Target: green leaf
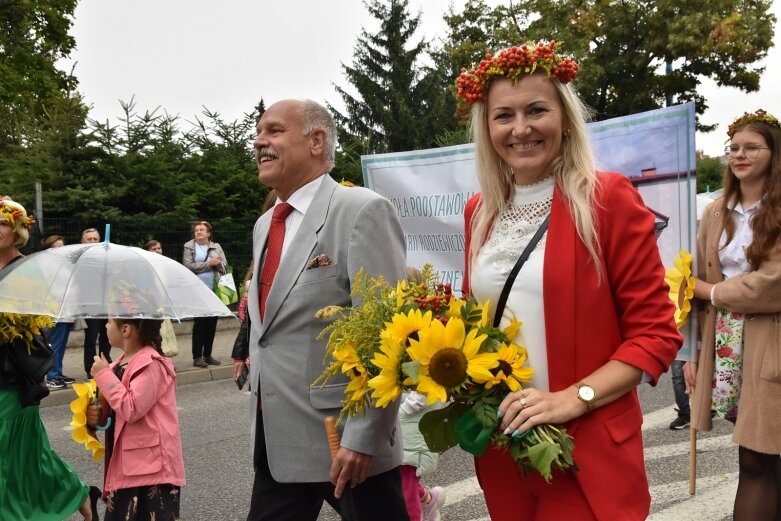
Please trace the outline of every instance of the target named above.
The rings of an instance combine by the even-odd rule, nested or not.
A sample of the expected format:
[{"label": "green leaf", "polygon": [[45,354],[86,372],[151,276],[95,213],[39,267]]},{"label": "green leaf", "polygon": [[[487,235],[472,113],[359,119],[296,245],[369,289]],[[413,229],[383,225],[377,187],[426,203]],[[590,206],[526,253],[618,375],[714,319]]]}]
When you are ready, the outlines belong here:
[{"label": "green leaf", "polygon": [[455,433],[455,426],[460,418],[468,408],[466,405],[460,402],[454,402],[442,409],[430,411],[423,415],[419,423],[419,428],[424,438],[429,449],[435,452],[442,452],[456,445],[457,441]]},{"label": "green leaf", "polygon": [[558,456],[561,451],[561,446],[557,443],[542,442],[528,448],[528,456],[531,464],[544,478],[548,483],[551,479],[551,465]]},{"label": "green leaf", "polygon": [[419,372],[420,362],[416,360],[416,361],[405,362],[401,364],[402,369],[404,373],[411,378],[414,384],[417,385],[419,378]]},{"label": "green leaf", "polygon": [[494,404],[486,403],[486,400],[478,400],[472,408],[474,414],[477,420],[485,427],[490,427],[494,428],[498,425],[497,408]]}]

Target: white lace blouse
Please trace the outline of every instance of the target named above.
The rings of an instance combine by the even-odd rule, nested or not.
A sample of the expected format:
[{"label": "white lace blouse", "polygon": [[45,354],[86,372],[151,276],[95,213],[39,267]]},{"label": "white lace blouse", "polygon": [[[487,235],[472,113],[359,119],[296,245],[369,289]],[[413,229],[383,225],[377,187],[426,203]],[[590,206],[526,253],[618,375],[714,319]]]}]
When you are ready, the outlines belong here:
[{"label": "white lace blouse", "polygon": [[[494,226],[488,239],[479,252],[470,276],[471,291],[479,302],[490,300],[493,316],[500,293],[509,274],[517,260],[551,209],[554,185],[553,176],[533,185],[525,186],[516,186],[509,206]],[[540,240],[519,273],[509,294],[500,324],[501,328],[507,327],[512,316],[524,323],[515,341],[528,349],[528,364],[535,370],[532,382],[527,385],[545,391],[549,390],[543,297],[543,262],[547,231]]]}]

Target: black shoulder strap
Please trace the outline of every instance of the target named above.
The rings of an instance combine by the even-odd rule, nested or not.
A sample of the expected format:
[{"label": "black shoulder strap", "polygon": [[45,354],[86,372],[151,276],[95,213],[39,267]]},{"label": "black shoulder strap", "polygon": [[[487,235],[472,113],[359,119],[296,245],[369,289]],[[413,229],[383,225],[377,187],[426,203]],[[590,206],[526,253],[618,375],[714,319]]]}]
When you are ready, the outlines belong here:
[{"label": "black shoulder strap", "polygon": [[540,225],[535,234],[522,253],[512,269],[504,286],[500,295],[497,305],[493,323],[493,327],[498,327],[504,310],[509,293],[520,270],[527,260],[544,233],[548,227],[550,216],[549,212],[545,219]]}]

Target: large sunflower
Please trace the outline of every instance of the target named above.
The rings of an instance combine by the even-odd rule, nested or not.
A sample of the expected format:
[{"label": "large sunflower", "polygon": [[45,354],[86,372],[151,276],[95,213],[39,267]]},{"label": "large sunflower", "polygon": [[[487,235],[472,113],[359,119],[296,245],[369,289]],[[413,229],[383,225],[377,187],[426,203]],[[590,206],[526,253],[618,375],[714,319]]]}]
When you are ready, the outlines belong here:
[{"label": "large sunflower", "polygon": [[490,370],[499,364],[495,353],[480,353],[479,349],[487,335],[479,335],[475,327],[466,334],[463,320],[453,317],[445,325],[438,321],[432,321],[429,328],[420,331],[418,340],[411,338],[408,353],[411,359],[419,363],[417,390],[426,395],[428,405],[438,401],[447,402],[447,391],[455,389],[466,383],[469,377],[473,383],[482,383],[494,378]]},{"label": "large sunflower", "polygon": [[534,372],[532,368],[523,366],[527,358],[527,353],[525,348],[514,343],[503,344],[497,352],[498,366],[492,369],[493,378],[485,383],[486,390],[496,385],[504,382],[511,391],[517,391],[522,388],[522,383],[527,383],[532,377]]},{"label": "large sunflower", "polygon": [[84,445],[86,449],[92,452],[94,461],[97,462],[104,457],[104,446],[87,428],[86,414],[87,408],[94,400],[97,392],[96,380],[92,379],[85,383],[77,383],[73,384],[73,388],[78,397],[70,403],[70,408],[73,414],[70,426],[73,430],[71,438],[77,443]]},{"label": "large sunflower", "polygon": [[695,278],[692,275],[691,266],[692,254],[683,250],[679,250],[679,256],[673,260],[674,267],[667,269],[665,273],[665,280],[668,284],[670,288],[669,297],[675,305],[676,309],[674,315],[676,325],[679,329],[683,326],[691,309],[691,300],[694,295]]},{"label": "large sunflower", "polygon": [[407,344],[410,336],[424,329],[428,328],[432,320],[432,313],[429,309],[425,314],[419,309],[410,310],[407,314],[401,313],[396,313],[393,317],[391,322],[385,324],[385,328],[381,333],[381,337],[387,336],[395,339],[403,345]]},{"label": "large sunflower", "polygon": [[372,361],[373,364],[381,369],[380,374],[372,378],[368,382],[368,386],[373,389],[372,398],[376,400],[376,407],[385,407],[391,402],[399,397],[401,393],[401,365],[404,354],[404,346],[399,340],[387,335],[381,339],[380,352],[376,353]]}]

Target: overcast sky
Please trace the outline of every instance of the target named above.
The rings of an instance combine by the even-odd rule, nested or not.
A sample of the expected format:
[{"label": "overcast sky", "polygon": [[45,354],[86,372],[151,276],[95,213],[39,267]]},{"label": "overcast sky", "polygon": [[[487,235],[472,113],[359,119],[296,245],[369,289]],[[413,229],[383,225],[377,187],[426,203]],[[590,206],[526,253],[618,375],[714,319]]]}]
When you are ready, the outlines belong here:
[{"label": "overcast sky", "polygon": [[[122,113],[118,100],[129,100],[134,95],[139,112],[160,108],[191,122],[206,107],[231,121],[250,111],[262,96],[267,105],[284,98],[308,98],[342,107],[332,84],[347,85],[341,70],[341,63],[351,64],[355,41],[363,27],[374,33],[377,23],[358,0],[225,0],[221,1],[199,0],[79,0],[72,30],[78,47],[61,67],[68,68],[75,62],[80,91],[91,108],[90,117],[100,120],[114,119]],[[710,107],[701,121],[720,124],[717,130],[708,134],[697,133],[697,149],[716,156],[723,150],[727,125],[743,112],[763,108],[781,118],[781,51],[775,46],[770,50],[759,93],[747,94],[736,89],[720,88],[708,80],[700,88]],[[446,32],[442,16],[449,6],[449,0],[409,0],[413,12],[422,9],[422,23],[414,40],[440,38]],[[771,11],[781,20],[781,1],[775,1]],[[459,10],[464,0],[452,0]],[[501,0],[488,0],[489,5],[498,5]]]}]

